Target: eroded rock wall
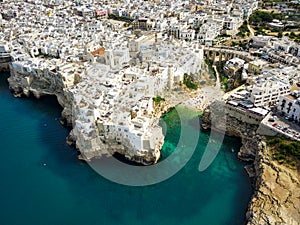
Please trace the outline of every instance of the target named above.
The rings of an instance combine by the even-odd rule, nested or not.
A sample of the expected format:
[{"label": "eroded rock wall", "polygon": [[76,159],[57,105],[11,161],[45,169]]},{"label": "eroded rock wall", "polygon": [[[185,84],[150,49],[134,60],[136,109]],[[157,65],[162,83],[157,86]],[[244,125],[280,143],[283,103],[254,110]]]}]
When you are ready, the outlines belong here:
[{"label": "eroded rock wall", "polygon": [[254,186],[255,190],[253,197],[250,202],[247,214],[247,225],[258,225],[262,224],[279,225],[298,225],[300,222],[300,190],[299,173],[283,165],[279,165],[276,161],[274,161],[265,143],[263,143],[257,152],[254,163],[255,177],[255,182]]},{"label": "eroded rock wall", "polygon": [[[137,149],[124,137],[122,143],[117,141],[115,137],[105,137],[99,134],[97,123],[94,119],[93,115],[83,114],[83,107],[78,107],[78,102],[75,101],[74,92],[66,88],[60,76],[53,76],[49,73],[38,74],[35,72],[17,69],[10,67],[11,75],[8,80],[10,88],[16,97],[34,95],[37,99],[44,95],[55,95],[59,103],[63,108],[61,122],[66,125],[72,126],[73,128],[67,139],[67,143],[72,144],[80,151],[79,158],[88,161],[94,158],[100,157],[104,155],[112,155],[117,152],[125,156],[130,160],[145,164],[156,163],[160,156],[160,152],[163,142],[163,136],[161,133],[161,139],[154,149],[141,156],[137,154]],[[157,119],[161,114],[161,109],[157,114]],[[86,120],[88,121],[88,126],[82,123]],[[91,111],[88,107],[87,111]]]},{"label": "eroded rock wall", "polygon": [[254,194],[249,204],[248,211],[246,215],[246,225],[296,225],[300,224],[300,192],[299,173],[279,164],[273,160],[264,141],[265,137],[258,134],[259,126],[254,124],[248,124],[226,114],[218,112],[218,106],[220,110],[219,104],[213,103],[210,107],[205,110],[202,119],[202,129],[213,129],[225,131],[227,135],[240,137],[242,141],[242,146],[238,154],[240,159],[251,162],[252,163],[244,167],[246,170],[253,182]]}]

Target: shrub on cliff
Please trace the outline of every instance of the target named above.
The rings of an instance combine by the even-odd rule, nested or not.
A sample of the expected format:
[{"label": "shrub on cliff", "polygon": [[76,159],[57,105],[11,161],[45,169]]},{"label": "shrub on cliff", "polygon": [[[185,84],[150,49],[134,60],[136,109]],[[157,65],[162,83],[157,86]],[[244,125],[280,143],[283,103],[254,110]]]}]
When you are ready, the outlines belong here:
[{"label": "shrub on cliff", "polygon": [[271,150],[272,150],[274,159],[278,161],[280,163],[285,163],[289,164],[293,166],[296,166],[298,160],[299,162],[300,158],[300,142],[287,139],[284,137],[270,137],[267,139],[267,143]]},{"label": "shrub on cliff", "polygon": [[158,103],[162,101],[165,101],[165,99],[159,96],[155,97],[153,97],[153,101],[156,103]]},{"label": "shrub on cliff", "polygon": [[198,84],[197,83],[193,81],[192,77],[185,73],[184,75],[184,79],[183,83],[185,84],[187,88],[195,90],[198,88]]}]

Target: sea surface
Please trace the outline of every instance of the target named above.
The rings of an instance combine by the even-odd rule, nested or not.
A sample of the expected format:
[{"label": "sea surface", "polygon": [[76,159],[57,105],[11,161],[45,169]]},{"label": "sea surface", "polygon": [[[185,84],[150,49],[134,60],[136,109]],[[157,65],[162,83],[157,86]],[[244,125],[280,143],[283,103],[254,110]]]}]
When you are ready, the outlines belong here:
[{"label": "sea surface", "polygon": [[[243,168],[245,164],[237,159],[237,151],[242,143],[236,138],[226,137],[222,145],[221,151],[208,169],[202,172],[198,171],[199,162],[209,139],[209,133],[199,132],[199,140],[195,151],[190,161],[176,175],[165,181],[150,186],[136,187],[126,186],[114,183],[100,176],[87,164],[78,160],[76,150],[66,145],[65,138],[70,130],[60,125],[59,121],[61,109],[54,97],[44,97],[39,100],[31,98],[14,98],[8,88],[5,75],[0,73],[0,152],[1,156],[0,171],[0,225],[60,225],[64,224],[81,225],[97,224],[106,225],[151,225],[200,225],[234,225],[243,224],[248,203],[252,192],[250,182]],[[162,160],[166,159],[170,155],[177,144],[180,133],[180,125],[176,111],[172,111],[163,117],[167,129]],[[192,123],[186,124],[195,133],[195,128]]]}]

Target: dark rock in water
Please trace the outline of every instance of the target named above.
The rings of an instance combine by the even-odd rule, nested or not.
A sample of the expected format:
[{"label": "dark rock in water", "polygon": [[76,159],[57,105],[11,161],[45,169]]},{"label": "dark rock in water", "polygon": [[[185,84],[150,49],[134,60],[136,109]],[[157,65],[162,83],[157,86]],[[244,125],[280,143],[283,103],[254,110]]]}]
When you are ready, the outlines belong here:
[{"label": "dark rock in water", "polygon": [[23,97],[24,97],[23,90],[21,87],[13,87],[15,88],[10,87],[10,89],[11,93],[15,96],[13,97],[20,97],[18,98]]},{"label": "dark rock in water", "polygon": [[136,166],[145,166],[154,164],[154,162],[147,161],[141,158],[135,157],[129,160],[128,158],[123,155],[117,152],[116,151],[113,155],[113,157],[120,161],[129,165]]},{"label": "dark rock in water", "polygon": [[66,138],[66,143],[70,146],[75,146],[76,145],[76,141],[73,136],[69,134]]},{"label": "dark rock in water", "polygon": [[62,118],[60,118],[59,121],[61,125],[66,126],[66,120]]}]

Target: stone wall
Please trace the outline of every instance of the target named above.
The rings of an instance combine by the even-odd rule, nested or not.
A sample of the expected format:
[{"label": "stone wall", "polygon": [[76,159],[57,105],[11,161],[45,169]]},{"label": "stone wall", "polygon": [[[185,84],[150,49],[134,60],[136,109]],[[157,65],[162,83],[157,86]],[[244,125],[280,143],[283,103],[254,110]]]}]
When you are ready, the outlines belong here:
[{"label": "stone wall", "polygon": [[267,124],[261,123],[257,131],[260,135],[270,136],[274,136],[278,135],[278,132],[275,131],[266,125]]}]

